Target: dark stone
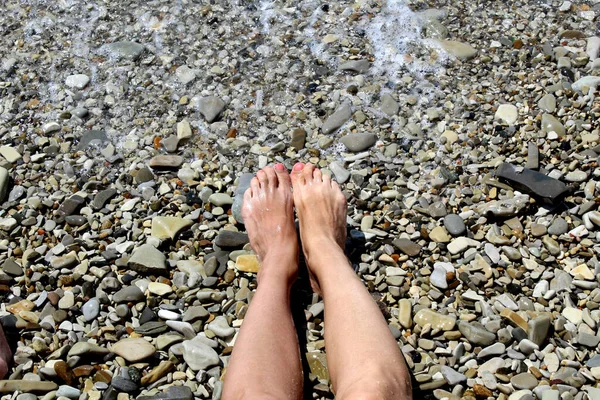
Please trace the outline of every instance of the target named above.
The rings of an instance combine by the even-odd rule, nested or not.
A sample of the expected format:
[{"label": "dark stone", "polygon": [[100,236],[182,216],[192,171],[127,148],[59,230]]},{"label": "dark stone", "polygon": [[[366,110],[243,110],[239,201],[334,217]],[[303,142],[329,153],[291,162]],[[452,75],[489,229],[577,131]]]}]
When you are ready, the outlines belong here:
[{"label": "dark stone", "polygon": [[146,324],[148,322],[153,321],[157,319],[157,315],[153,312],[151,308],[147,307],[145,307],[140,316],[139,322],[141,326],[142,325]]},{"label": "dark stone", "polygon": [[58,223],[64,222],[66,216],[73,214],[84,202],[84,200],[81,196],[77,195],[73,195],[68,199],[65,200],[59,207],[56,213],[56,218]]},{"label": "dark stone", "polygon": [[305,144],[306,137],[306,133],[304,129],[297,128],[299,129],[294,129],[292,132],[292,136],[290,144],[290,146],[295,148],[296,150],[300,150],[304,148]]},{"label": "dark stone", "polygon": [[120,376],[114,376],[111,382],[112,387],[117,390],[121,392],[131,393],[137,391],[139,387],[135,382],[129,379],[124,378]]},{"label": "dark stone", "polygon": [[512,330],[512,335],[514,339],[518,342],[519,342],[524,339],[528,339],[528,335],[523,329],[518,327]]},{"label": "dark stone", "polygon": [[2,268],[3,272],[11,276],[21,276],[24,274],[23,269],[21,266],[12,259],[8,259],[3,263]]},{"label": "dark stone", "polygon": [[449,233],[453,236],[463,236],[466,232],[466,227],[463,220],[459,215],[453,214],[449,214],[444,217],[444,226]]},{"label": "dark stone", "polygon": [[517,168],[513,165],[508,163],[503,163],[496,169],[495,176],[498,178],[505,181],[511,186],[518,190],[528,194],[542,198],[548,201],[553,201],[558,199],[567,194],[569,190],[567,184],[543,174],[539,172],[524,168],[521,172],[517,172]]},{"label": "dark stone", "polygon": [[169,328],[164,322],[156,321],[150,321],[136,328],[135,327],[135,332],[146,336],[154,336],[166,332]]},{"label": "dark stone", "polygon": [[218,246],[222,248],[234,248],[243,246],[249,242],[248,235],[244,233],[231,231],[221,231],[217,237],[214,243]]},{"label": "dark stone", "polygon": [[83,216],[79,215],[70,215],[65,217],[65,221],[71,226],[81,226],[87,223],[87,218]]},{"label": "dark stone", "polygon": [[97,193],[92,203],[92,208],[95,210],[99,210],[103,208],[106,202],[116,195],[117,191],[116,189],[110,188]]},{"label": "dark stone", "polygon": [[118,394],[119,393],[112,385],[110,386],[109,386],[107,390],[103,392],[102,400],[117,400]]},{"label": "dark stone", "polygon": [[136,183],[140,184],[141,183],[152,181],[154,178],[154,176],[152,172],[149,168],[145,167],[139,170],[136,175],[135,178]]},{"label": "dark stone", "polygon": [[415,256],[419,254],[421,249],[420,245],[408,239],[398,238],[400,239],[396,239],[392,242],[394,246],[409,256]]},{"label": "dark stone", "polygon": [[166,392],[159,393],[153,396],[143,396],[137,397],[137,400],[193,400],[193,394],[190,388],[186,386],[170,386]]},{"label": "dark stone", "polygon": [[115,303],[134,302],[139,302],[145,299],[144,293],[136,286],[128,286],[116,292],[113,296],[113,300]]}]

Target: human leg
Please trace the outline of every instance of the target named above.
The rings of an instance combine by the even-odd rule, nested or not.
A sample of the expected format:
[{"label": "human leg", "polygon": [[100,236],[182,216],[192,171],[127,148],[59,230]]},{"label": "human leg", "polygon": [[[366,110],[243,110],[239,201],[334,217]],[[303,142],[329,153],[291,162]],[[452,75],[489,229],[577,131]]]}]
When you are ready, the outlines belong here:
[{"label": "human leg", "polygon": [[258,276],[258,286],[241,326],[227,370],[223,395],[223,400],[240,399],[300,399],[302,395],[302,372],[298,341],[290,309],[290,289],[297,276],[298,270],[298,251],[297,236],[294,224],[293,203],[289,175],[280,163],[274,167],[268,167],[258,172],[257,177],[252,180],[250,189],[245,193],[242,213],[251,244],[261,261],[261,267]]},{"label": "human leg", "polygon": [[346,200],[338,185],[311,164],[297,164],[291,173],[294,201],[299,221],[303,248],[311,276],[313,288],[323,296],[325,308],[325,340],[329,372],[337,399],[407,399],[412,398],[410,377],[400,350],[376,304],[350,266],[343,252],[346,218]]},{"label": "human leg", "polygon": [[0,324],[0,379],[4,379],[8,372],[10,365],[12,357],[12,353],[6,337],[3,330],[2,326]]}]

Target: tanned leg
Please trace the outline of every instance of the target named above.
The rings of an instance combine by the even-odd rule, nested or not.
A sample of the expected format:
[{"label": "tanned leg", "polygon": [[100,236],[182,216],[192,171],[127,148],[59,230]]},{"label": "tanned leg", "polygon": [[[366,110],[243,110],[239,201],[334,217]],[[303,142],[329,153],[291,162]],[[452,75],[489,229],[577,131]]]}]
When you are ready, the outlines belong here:
[{"label": "tanned leg", "polygon": [[242,399],[301,399],[303,379],[298,340],[290,309],[290,289],[298,274],[298,251],[297,236],[294,223],[293,202],[288,171],[280,163],[273,167],[268,167],[258,172],[244,196],[242,213],[251,244],[261,262],[257,289],[251,302],[236,340],[227,370],[222,400]]},{"label": "tanned leg", "polygon": [[343,252],[346,235],[346,200],[337,183],[310,164],[305,165],[300,163],[295,165],[291,174],[294,202],[299,221],[302,245],[311,276],[313,289],[323,296],[325,308],[325,342],[329,372],[337,399],[412,399],[411,381],[403,356],[378,307],[359,278],[355,274]]}]

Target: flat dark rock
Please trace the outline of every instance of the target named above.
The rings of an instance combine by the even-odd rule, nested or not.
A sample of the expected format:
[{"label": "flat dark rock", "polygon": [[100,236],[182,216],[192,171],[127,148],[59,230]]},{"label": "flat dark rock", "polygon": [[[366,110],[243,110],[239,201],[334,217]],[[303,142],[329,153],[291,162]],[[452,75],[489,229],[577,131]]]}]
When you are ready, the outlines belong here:
[{"label": "flat dark rock", "polygon": [[568,186],[564,183],[556,179],[550,177],[542,173],[528,169],[524,169],[519,173],[514,165],[507,163],[503,163],[496,169],[495,176],[498,178],[507,182],[512,187],[527,194],[529,194],[552,201],[564,196],[568,191]]},{"label": "flat dark rock", "polygon": [[420,245],[408,239],[398,238],[400,239],[396,239],[392,242],[394,246],[400,250],[404,253],[409,256],[415,256],[419,254],[421,249]]},{"label": "flat dark rock", "polygon": [[158,321],[149,321],[140,326],[135,328],[135,332],[146,336],[155,336],[163,333],[169,330],[169,328],[164,322]]},{"label": "flat dark rock", "polygon": [[153,396],[141,396],[136,399],[138,400],[193,400],[193,394],[190,388],[186,386],[170,386],[166,392],[159,393]]},{"label": "flat dark rock", "polygon": [[216,245],[222,248],[230,248],[241,247],[249,242],[248,235],[244,233],[231,231],[221,231],[215,240]]},{"label": "flat dark rock", "polygon": [[106,202],[116,195],[117,194],[117,190],[113,188],[109,188],[104,190],[97,193],[92,203],[92,206],[94,210],[99,210],[103,208]]}]

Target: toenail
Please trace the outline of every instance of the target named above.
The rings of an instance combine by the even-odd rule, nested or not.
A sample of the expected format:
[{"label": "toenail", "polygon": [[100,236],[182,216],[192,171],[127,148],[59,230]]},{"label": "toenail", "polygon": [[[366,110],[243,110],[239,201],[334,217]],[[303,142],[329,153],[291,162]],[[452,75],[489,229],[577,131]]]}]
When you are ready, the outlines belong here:
[{"label": "toenail", "polygon": [[285,170],[285,166],[284,168],[283,164],[279,163],[275,165],[275,169],[279,171],[283,171]]},{"label": "toenail", "polygon": [[304,165],[303,163],[296,163],[293,168],[295,171],[299,171],[303,169]]}]

